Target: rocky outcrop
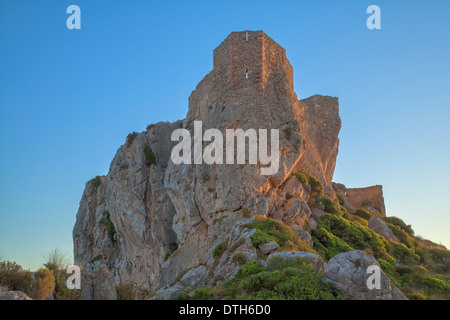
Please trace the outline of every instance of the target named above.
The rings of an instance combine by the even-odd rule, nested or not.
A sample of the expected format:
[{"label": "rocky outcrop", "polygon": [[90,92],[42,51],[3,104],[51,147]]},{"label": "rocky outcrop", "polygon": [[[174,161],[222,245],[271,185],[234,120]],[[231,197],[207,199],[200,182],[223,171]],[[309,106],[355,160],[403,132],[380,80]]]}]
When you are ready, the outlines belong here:
[{"label": "rocky outcrop", "polygon": [[21,291],[9,291],[6,287],[0,286],[0,300],[33,300],[27,295]]},{"label": "rocky outcrop", "polygon": [[[75,262],[82,270],[82,295],[84,299],[116,299],[115,286],[120,283],[131,283],[142,298],[150,292],[157,292],[155,298],[172,299],[181,291],[202,286],[219,284],[235,275],[240,266],[237,256],[249,260],[256,259],[261,251],[266,255],[280,249],[269,243],[260,248],[253,247],[251,239],[256,230],[244,227],[258,216],[273,218],[290,226],[303,240],[312,245],[311,231],[317,226],[317,221],[324,212],[308,205],[312,190],[311,184],[303,183],[291,173],[305,171],[317,178],[324,187],[326,197],[336,200],[336,193],[331,184],[337,156],[341,123],[337,98],[318,95],[299,101],[293,89],[293,71],[284,50],[262,31],[252,32],[233,32],[214,51],[214,67],[197,86],[189,98],[189,108],[185,119],[174,123],[160,122],[148,127],[144,132],[130,134],[113,159],[107,175],[93,179],[87,183],[81,200],[73,233]],[[211,128],[217,129],[225,135],[227,129],[257,130],[268,129],[268,142],[272,128],[279,132],[278,169],[274,175],[262,174],[263,169],[269,167],[260,159],[250,164],[248,152],[256,143],[246,143],[246,161],[243,165],[234,158],[234,164],[206,163],[193,158],[191,163],[175,164],[170,158],[172,149],[179,142],[170,140],[175,129],[184,129],[197,142],[196,129],[202,133]],[[317,256],[295,253],[306,257],[321,272],[324,266]],[[201,149],[206,152],[206,142]]]},{"label": "rocky outcrop", "polygon": [[[381,269],[376,259],[363,251],[358,250],[338,254],[331,259],[324,271],[327,280],[346,298],[352,300],[406,300],[405,296],[399,290],[388,278]],[[380,288],[369,288],[367,283],[373,272],[368,272],[370,266],[375,266],[379,268],[380,272]]]},{"label": "rocky outcrop", "polygon": [[369,219],[368,226],[370,229],[384,237],[387,240],[397,241],[398,243],[398,240],[391,228],[381,219],[379,217],[373,216]]},{"label": "rocky outcrop", "polygon": [[333,177],[338,151],[339,141],[338,137],[341,127],[341,120],[339,116],[339,109],[338,98],[326,96],[315,95],[300,101],[306,106],[305,111],[305,116],[307,127],[307,135],[305,135],[305,152],[302,158],[301,167],[311,174],[321,178],[325,185],[330,185]]}]

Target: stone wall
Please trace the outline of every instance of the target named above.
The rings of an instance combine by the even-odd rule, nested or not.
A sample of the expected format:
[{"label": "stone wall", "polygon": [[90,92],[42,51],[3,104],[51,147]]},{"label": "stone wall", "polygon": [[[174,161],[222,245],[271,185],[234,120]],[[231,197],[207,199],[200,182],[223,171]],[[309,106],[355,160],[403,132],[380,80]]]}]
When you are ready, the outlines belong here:
[{"label": "stone wall", "polygon": [[244,31],[242,32],[233,32],[214,50],[213,69],[215,76],[215,80],[224,80],[224,83],[229,84],[233,87],[238,88],[253,86],[261,90],[265,88],[267,82],[274,69],[281,66],[286,75],[288,88],[293,91],[293,71],[292,67],[287,59],[285,50],[262,31]]},{"label": "stone wall", "polygon": [[354,209],[361,208],[365,208],[378,211],[384,216],[386,216],[386,211],[384,201],[383,193],[381,185],[377,185],[363,188],[346,188],[343,184],[333,183],[333,188],[337,194],[343,196],[348,204],[350,204]]}]

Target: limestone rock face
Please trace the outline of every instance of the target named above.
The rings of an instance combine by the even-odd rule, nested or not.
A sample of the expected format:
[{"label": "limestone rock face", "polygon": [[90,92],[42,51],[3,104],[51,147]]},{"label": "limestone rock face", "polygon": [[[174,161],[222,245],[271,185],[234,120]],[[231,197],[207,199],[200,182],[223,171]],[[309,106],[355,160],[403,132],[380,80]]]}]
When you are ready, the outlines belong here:
[{"label": "limestone rock face", "polygon": [[369,289],[367,281],[371,275],[368,271],[369,266],[375,266],[380,267],[375,258],[360,250],[357,250],[338,254],[331,259],[324,271],[327,280],[332,283],[335,288],[346,298],[352,300],[406,300],[406,298],[399,290],[380,269],[380,289],[375,288]]},{"label": "limestone rock face", "polygon": [[[150,292],[157,292],[155,298],[171,299],[187,288],[219,284],[235,275],[240,265],[234,257],[238,252],[249,260],[258,258],[258,249],[252,245],[251,238],[255,231],[244,226],[259,216],[276,219],[288,225],[312,245],[311,235],[307,231],[315,228],[322,211],[309,207],[308,201],[311,196],[311,184],[304,185],[291,173],[303,170],[314,176],[323,184],[326,196],[334,200],[336,194],[332,181],[339,143],[338,135],[341,125],[337,98],[316,95],[300,101],[293,89],[293,71],[284,50],[262,31],[232,32],[214,51],[214,69],[206,75],[189,97],[189,108],[185,119],[173,123],[161,122],[153,125],[143,132],[130,134],[113,159],[108,174],[87,182],[81,200],[73,232],[75,264],[81,267],[82,275],[82,294],[84,299],[116,299],[115,286],[120,283],[131,283],[142,298]],[[207,164],[198,157],[187,164],[175,164],[171,159],[171,151],[178,141],[171,141],[172,133],[177,129],[183,129],[196,141],[196,129],[202,133],[209,129],[217,129],[224,135],[223,161],[226,161],[225,149],[233,150],[226,140],[226,129],[255,130],[259,139],[265,138],[268,143],[267,155],[271,153],[271,129],[279,131],[279,148],[273,152],[279,159],[278,171],[271,175],[264,175],[262,169],[270,167],[258,158],[250,164],[248,151],[258,144],[246,140],[245,164],[238,164],[236,155],[232,164]],[[218,246],[227,249],[219,255],[213,253]],[[203,142],[202,149],[205,153],[210,142]],[[267,129],[267,137],[263,137],[259,129]]]},{"label": "limestone rock face", "polygon": [[315,95],[301,101],[306,106],[305,111],[305,116],[307,127],[307,133],[305,147],[306,151],[302,159],[306,159],[300,165],[308,172],[321,179],[325,185],[330,185],[333,177],[338,151],[339,142],[338,135],[341,128],[341,120],[339,116],[339,110],[338,99],[334,97]]}]

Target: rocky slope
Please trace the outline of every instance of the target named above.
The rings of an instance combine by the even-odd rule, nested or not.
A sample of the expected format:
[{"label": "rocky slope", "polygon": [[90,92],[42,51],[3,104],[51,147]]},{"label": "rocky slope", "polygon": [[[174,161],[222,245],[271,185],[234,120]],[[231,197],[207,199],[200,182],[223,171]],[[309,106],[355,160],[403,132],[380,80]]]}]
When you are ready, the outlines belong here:
[{"label": "rocky slope", "polygon": [[[107,176],[97,177],[87,183],[81,200],[73,233],[75,263],[82,268],[82,294],[85,299],[117,299],[115,286],[120,283],[131,283],[141,297],[173,299],[180,293],[204,287],[217,288],[235,275],[243,262],[257,259],[263,262],[274,252],[295,251],[314,265],[320,264],[317,272],[333,283],[337,292],[351,299],[404,299],[403,295],[383,272],[382,290],[367,292],[365,281],[369,275],[362,269],[367,263],[378,264],[381,258],[391,263],[389,250],[391,241],[398,240],[385,222],[385,211],[381,186],[361,189],[349,189],[332,181],[338,151],[341,123],[337,98],[316,95],[300,101],[293,89],[293,71],[283,49],[261,31],[231,33],[214,52],[214,67],[197,86],[189,98],[189,108],[186,119],[174,123],[160,122],[150,126],[143,132],[130,134],[112,161]],[[193,137],[194,121],[202,120],[204,129],[216,128],[223,132],[227,129],[280,129],[279,170],[275,175],[260,175],[261,164],[175,164],[170,160],[171,151],[177,142],[171,141],[171,133],[178,128],[185,128]],[[340,235],[337,227],[348,222],[362,227],[357,231],[381,243],[345,239],[337,246],[332,237]],[[290,237],[288,245],[272,234],[267,236],[274,241],[258,243],[265,231],[257,230],[265,220],[279,222],[283,231]],[[339,219],[328,225],[323,221],[331,221],[329,216]],[[351,254],[352,259],[346,259],[346,254]]]}]

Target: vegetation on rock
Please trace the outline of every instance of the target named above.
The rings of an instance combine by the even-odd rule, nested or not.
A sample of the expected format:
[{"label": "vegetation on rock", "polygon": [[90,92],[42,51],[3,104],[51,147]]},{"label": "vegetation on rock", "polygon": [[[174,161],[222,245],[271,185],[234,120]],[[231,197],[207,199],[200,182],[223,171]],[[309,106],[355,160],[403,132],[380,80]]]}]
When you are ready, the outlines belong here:
[{"label": "vegetation on rock", "polygon": [[101,217],[100,223],[105,226],[107,234],[113,242],[117,242],[116,241],[114,238],[116,231],[114,225],[111,220],[110,217],[110,213],[108,210],[104,210],[102,214],[102,219]]},{"label": "vegetation on rock", "polygon": [[252,245],[258,249],[259,245],[271,242],[272,241],[278,245],[278,250],[283,251],[303,251],[315,253],[315,250],[310,247],[308,243],[303,240],[288,226],[276,220],[259,216],[258,215],[254,222],[243,225],[250,229],[256,229],[255,234],[251,236]]},{"label": "vegetation on rock", "polygon": [[120,283],[120,284],[116,286],[117,300],[135,300],[136,298],[136,293],[132,284],[128,283]]},{"label": "vegetation on rock", "polygon": [[334,300],[343,298],[335,294],[330,284],[323,281],[322,276],[314,272],[314,267],[303,259],[298,259],[288,263],[270,263],[270,259],[266,268],[256,260],[250,261],[240,268],[235,276],[226,282],[219,291],[219,295],[227,299],[245,299],[268,300]]},{"label": "vegetation on rock", "polygon": [[144,151],[145,155],[146,163],[147,166],[151,165],[155,165],[156,163],[156,158],[154,153],[149,144],[146,144]]}]

